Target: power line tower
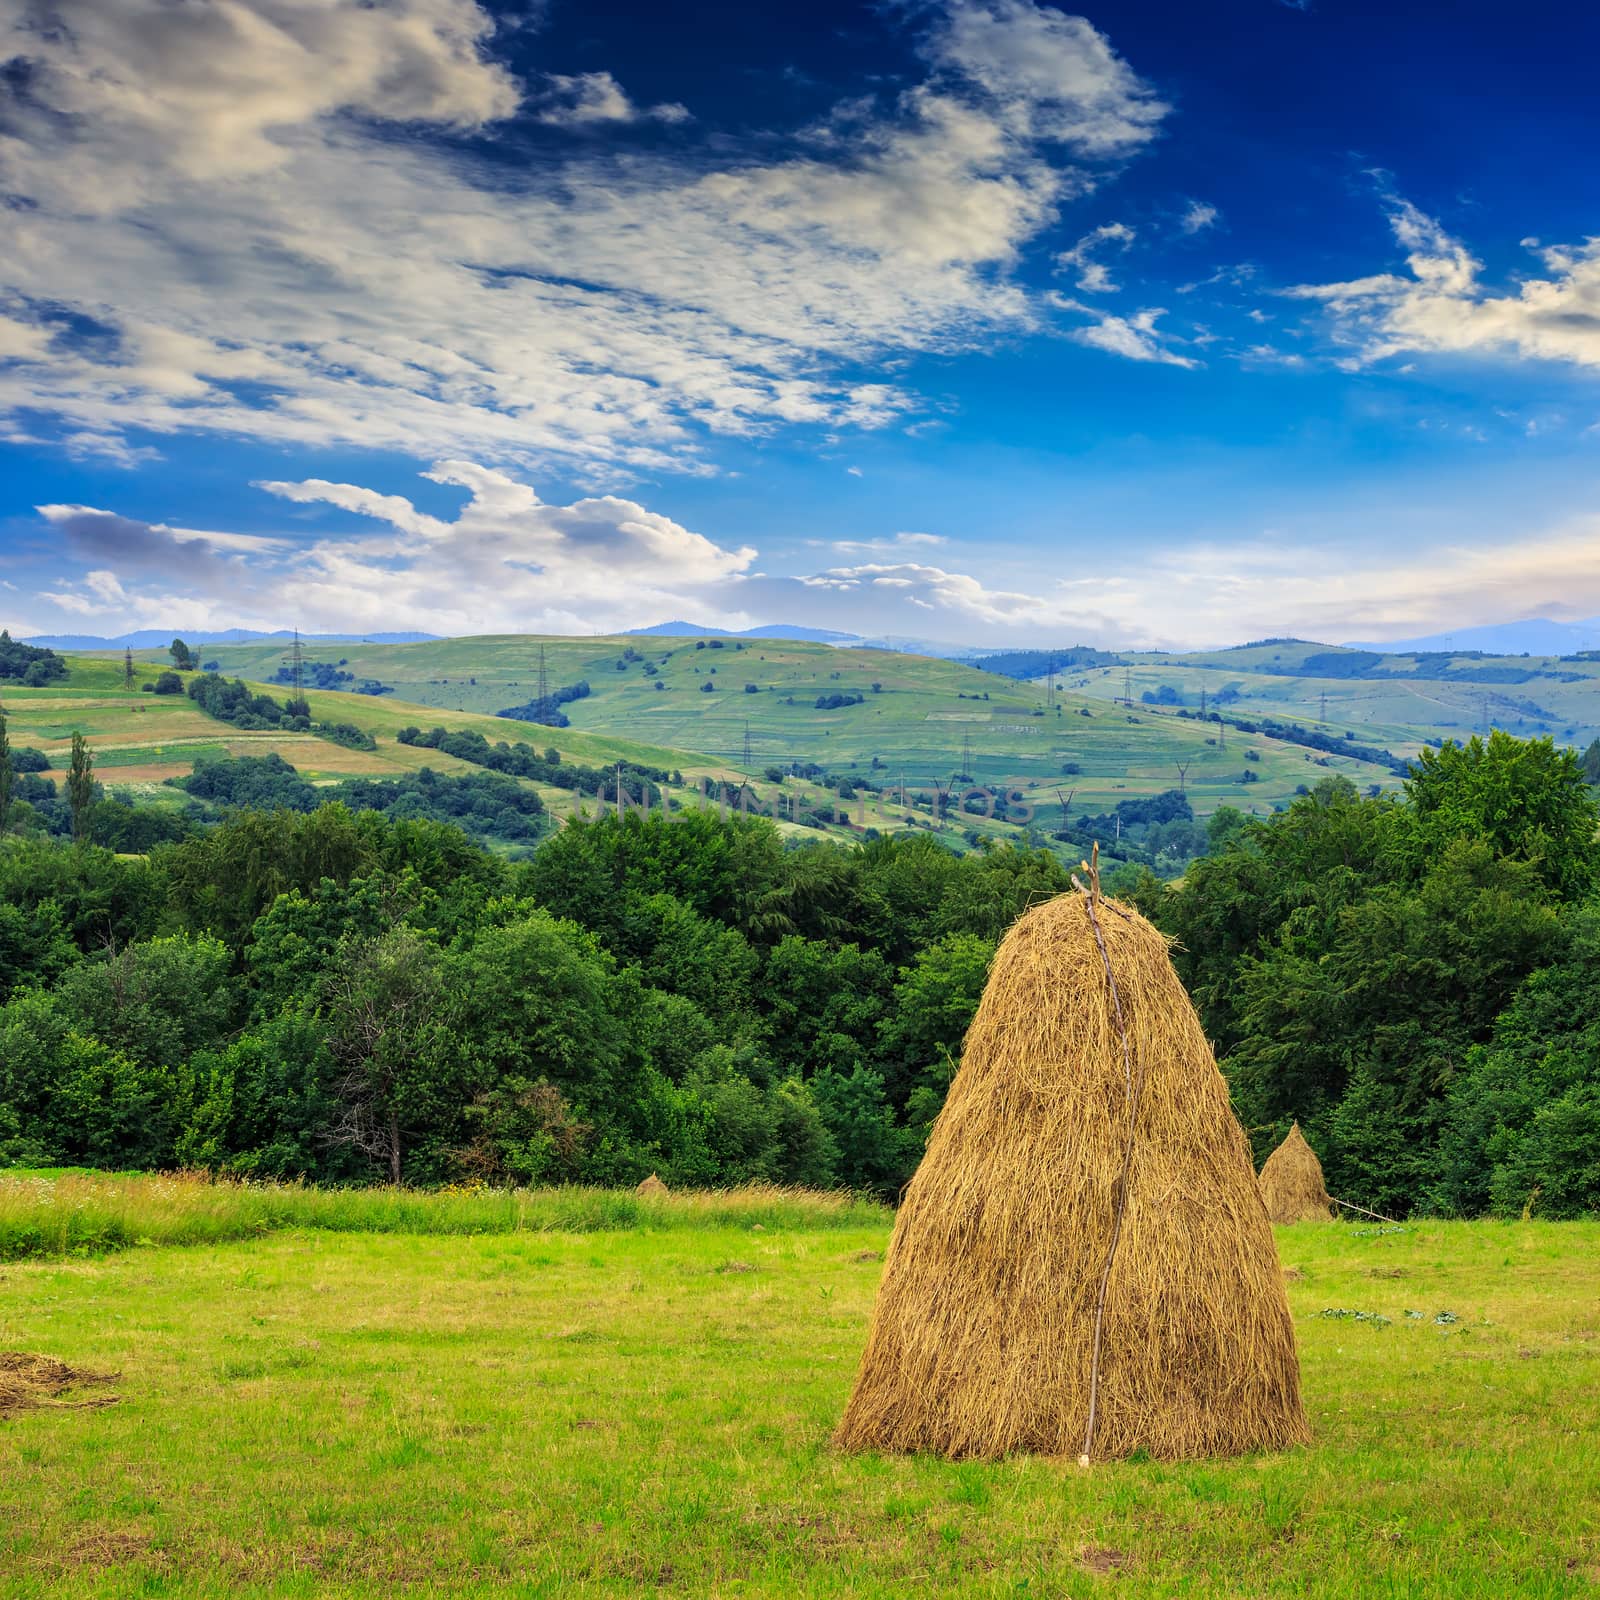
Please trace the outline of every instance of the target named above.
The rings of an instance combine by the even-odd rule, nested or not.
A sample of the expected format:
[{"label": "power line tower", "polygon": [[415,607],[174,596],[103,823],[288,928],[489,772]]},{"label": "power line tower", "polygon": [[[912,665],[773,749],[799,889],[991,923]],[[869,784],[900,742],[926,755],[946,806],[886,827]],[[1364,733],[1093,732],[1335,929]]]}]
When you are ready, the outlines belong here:
[{"label": "power line tower", "polygon": [[1207,701],[1206,696],[1206,688],[1202,684],[1200,692],[1200,717],[1203,722],[1206,718]]},{"label": "power line tower", "polygon": [[1226,750],[1226,724],[1220,712],[1215,714],[1218,725],[1218,750]]},{"label": "power line tower", "polygon": [[749,720],[745,719],[744,727],[742,757],[745,778],[748,778],[752,764],[752,747]]},{"label": "power line tower", "polygon": [[1053,654],[1049,659],[1049,664],[1047,678],[1047,709],[1053,713],[1055,707],[1057,666]]},{"label": "power line tower", "polygon": [[541,717],[547,716],[549,711],[549,696],[545,646],[541,643],[539,650],[537,681],[537,706]]},{"label": "power line tower", "polygon": [[1326,723],[1326,707],[1327,695],[1325,690],[1320,692],[1319,703],[1319,720]]},{"label": "power line tower", "polygon": [[1123,703],[1130,706],[1132,705],[1131,685],[1131,669],[1125,667],[1124,678],[1124,688]]},{"label": "power line tower", "polygon": [[1181,794],[1186,792],[1186,776],[1192,761],[1176,763],[1179,779],[1179,786]]},{"label": "power line tower", "polygon": [[131,646],[125,647],[124,670],[124,682],[125,688],[129,689],[133,687],[135,676],[134,664],[131,652]]},{"label": "power line tower", "polygon": [[303,698],[303,655],[301,639],[296,626],[292,648],[292,671],[294,698],[298,701]]}]

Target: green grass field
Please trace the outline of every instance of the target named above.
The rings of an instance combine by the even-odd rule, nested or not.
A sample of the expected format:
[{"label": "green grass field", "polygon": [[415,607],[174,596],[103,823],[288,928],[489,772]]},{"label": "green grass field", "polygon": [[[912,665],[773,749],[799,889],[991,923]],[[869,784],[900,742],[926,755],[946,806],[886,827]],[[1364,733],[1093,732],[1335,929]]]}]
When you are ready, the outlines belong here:
[{"label": "green grass field", "polygon": [[[988,1464],[837,1455],[828,1442],[862,1346],[890,1221],[872,1208],[742,1210],[740,1197],[639,1207],[615,1195],[596,1232],[518,1230],[502,1198],[477,1234],[454,1231],[475,1197],[407,1200],[455,1213],[447,1232],[347,1232],[297,1226],[250,1239],[15,1262],[0,1267],[0,1343],[122,1373],[109,1409],[28,1411],[0,1424],[0,1594],[35,1597],[180,1595],[852,1596],[1593,1596],[1600,1583],[1600,1224],[1421,1223],[1397,1233],[1339,1224],[1280,1229],[1315,1444],[1283,1456],[1209,1462],[1076,1464],[1031,1458]],[[125,1179],[105,1179],[136,1212],[162,1209]],[[0,1210],[0,1238],[42,1191]],[[381,1194],[368,1202],[374,1227],[398,1220]]]}]

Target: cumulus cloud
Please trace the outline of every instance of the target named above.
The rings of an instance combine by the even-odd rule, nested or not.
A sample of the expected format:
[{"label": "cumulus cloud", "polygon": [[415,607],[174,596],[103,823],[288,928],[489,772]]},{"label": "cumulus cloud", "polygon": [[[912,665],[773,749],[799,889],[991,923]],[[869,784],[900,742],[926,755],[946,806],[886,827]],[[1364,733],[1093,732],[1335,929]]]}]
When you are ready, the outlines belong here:
[{"label": "cumulus cloud", "polygon": [[1057,271],[1074,271],[1076,286],[1083,291],[1093,293],[1115,292],[1120,286],[1111,278],[1109,267],[1094,258],[1094,252],[1103,245],[1112,245],[1124,252],[1136,238],[1135,230],[1119,222],[1102,225],[1080,238],[1071,249],[1059,253],[1054,259]]},{"label": "cumulus cloud", "polygon": [[575,75],[548,74],[543,105],[538,113],[538,120],[548,126],[576,127],[645,121],[680,123],[690,120],[688,109],[678,103],[666,103],[647,108],[637,107],[610,72],[596,71]]},{"label": "cumulus cloud", "polygon": [[[737,160],[720,148],[647,152],[622,137],[630,119],[676,117],[671,106],[641,113],[604,72],[525,89],[493,58],[495,23],[476,0],[135,0],[91,7],[58,0],[0,0],[0,189],[14,197],[0,269],[0,417],[50,412],[84,435],[207,430],[286,444],[334,444],[534,464],[557,456],[601,479],[623,470],[697,470],[707,435],[752,433],[786,425],[883,427],[915,403],[895,385],[835,376],[896,352],[966,348],[1034,316],[1011,271],[1021,251],[1104,166],[1152,137],[1167,109],[1090,24],[1027,0],[946,0],[926,25],[926,81],[845,109],[798,140]],[[619,139],[550,149],[549,117],[619,129]],[[539,160],[490,158],[483,137]]]},{"label": "cumulus cloud", "polygon": [[[784,576],[755,570],[756,551],[717,543],[634,501],[606,494],[550,506],[527,481],[463,459],[439,463],[427,476],[464,494],[454,517],[431,516],[404,497],[323,480],[263,484],[265,491],[341,523],[288,535],[242,534],[150,523],[80,504],[41,507],[75,573],[6,603],[13,632],[46,631],[67,622],[110,634],[131,627],[299,626],[315,631],[421,628],[442,633],[615,631],[679,615],[734,628],[773,622],[992,643],[1195,648],[1281,633],[1326,640],[1402,638],[1487,621],[1543,615],[1573,619],[1600,614],[1600,517],[1580,519],[1507,543],[1438,546],[1400,539],[1319,551],[1302,537],[1267,536],[1135,554],[1108,573],[1099,551],[1061,554],[1054,573],[1038,559],[1008,575],[989,554],[978,572],[927,559],[931,534],[837,543],[838,554],[862,558]],[[353,515],[368,525],[352,534],[342,526]]]},{"label": "cumulus cloud", "polygon": [[631,500],[608,495],[549,506],[527,482],[466,460],[449,460],[425,474],[435,483],[466,491],[465,505],[450,521],[423,513],[407,498],[325,480],[260,483],[258,489],[299,505],[332,507],[374,524],[370,530],[326,532],[306,542],[274,537],[234,535],[143,522],[82,505],[40,507],[77,562],[121,575],[123,591],[111,596],[87,577],[49,591],[44,598],[79,615],[125,616],[144,623],[169,602],[175,573],[190,585],[182,610],[199,625],[282,626],[286,619],[315,630],[424,627],[433,632],[594,631],[653,622],[681,610],[693,596],[745,574],[756,554],[750,547],[726,548]]},{"label": "cumulus cloud", "polygon": [[1339,338],[1354,348],[1356,360],[1364,364],[1402,353],[1496,354],[1600,367],[1600,239],[1590,239],[1580,246],[1542,246],[1535,240],[1524,241],[1545,271],[1522,282],[1515,293],[1499,293],[1482,283],[1482,263],[1436,221],[1406,201],[1396,200],[1390,210],[1391,228],[1405,255],[1406,273],[1382,272],[1342,282],[1296,286],[1280,292],[1290,297],[1324,304],[1333,318]]}]

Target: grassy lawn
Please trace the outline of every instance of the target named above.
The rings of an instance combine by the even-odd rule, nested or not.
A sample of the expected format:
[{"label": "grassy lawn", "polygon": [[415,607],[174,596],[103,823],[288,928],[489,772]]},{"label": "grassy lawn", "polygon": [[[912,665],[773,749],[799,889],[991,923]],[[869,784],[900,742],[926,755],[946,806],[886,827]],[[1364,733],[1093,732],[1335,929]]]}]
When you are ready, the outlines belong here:
[{"label": "grassy lawn", "polygon": [[[593,1195],[575,1212],[535,1195],[519,1211],[503,1197],[365,1200],[371,1227],[425,1227],[434,1204],[450,1232],[332,1232],[285,1213],[257,1238],[8,1263],[0,1268],[0,1345],[121,1371],[120,1404],[103,1410],[22,1412],[0,1426],[0,1592],[9,1595],[975,1595],[1593,1595],[1600,1592],[1600,1225],[1424,1223],[1397,1234],[1334,1224],[1281,1231],[1316,1443],[1288,1456],[1220,1462],[1075,1464],[1029,1458],[991,1464],[838,1456],[827,1442],[859,1358],[889,1222],[872,1209],[741,1198],[651,1206]],[[124,1188],[166,1238],[194,1196],[159,1207]],[[318,1199],[336,1227],[362,1226],[357,1211]],[[1380,1313],[1388,1323],[1323,1316],[1326,1309]]]}]

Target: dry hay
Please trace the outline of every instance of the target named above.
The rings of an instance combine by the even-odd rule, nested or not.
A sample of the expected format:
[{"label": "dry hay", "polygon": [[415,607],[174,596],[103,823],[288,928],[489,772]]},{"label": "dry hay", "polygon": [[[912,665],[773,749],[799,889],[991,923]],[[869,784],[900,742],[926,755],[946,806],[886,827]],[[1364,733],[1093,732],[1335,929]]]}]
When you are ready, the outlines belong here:
[{"label": "dry hay", "polygon": [[1274,1240],[1257,1187],[1250,1150],[1197,1017],[1171,964],[1164,936],[1129,908],[1080,893],[1061,896],[1022,915],[998,950],[951,1089],[897,1217],[858,1379],[835,1438],[841,1447],[995,1458],[1014,1452],[1119,1458],[1138,1450],[1169,1459],[1279,1448],[1307,1441],[1294,1336]]},{"label": "dry hay", "polygon": [[74,1385],[89,1386],[114,1382],[118,1375],[75,1369],[54,1358],[26,1352],[0,1352],[0,1419],[19,1411],[46,1407],[83,1409],[115,1404],[118,1396],[102,1396],[78,1400],[62,1400],[57,1397]]},{"label": "dry hay", "polygon": [[1296,1120],[1288,1135],[1266,1160],[1259,1178],[1259,1186],[1270,1220],[1276,1224],[1311,1220],[1330,1220],[1335,1209],[1325,1186],[1323,1171],[1316,1155],[1304,1138]]},{"label": "dry hay", "polygon": [[658,1175],[653,1172],[636,1186],[636,1194],[642,1197],[660,1197],[668,1195],[670,1191]]}]

